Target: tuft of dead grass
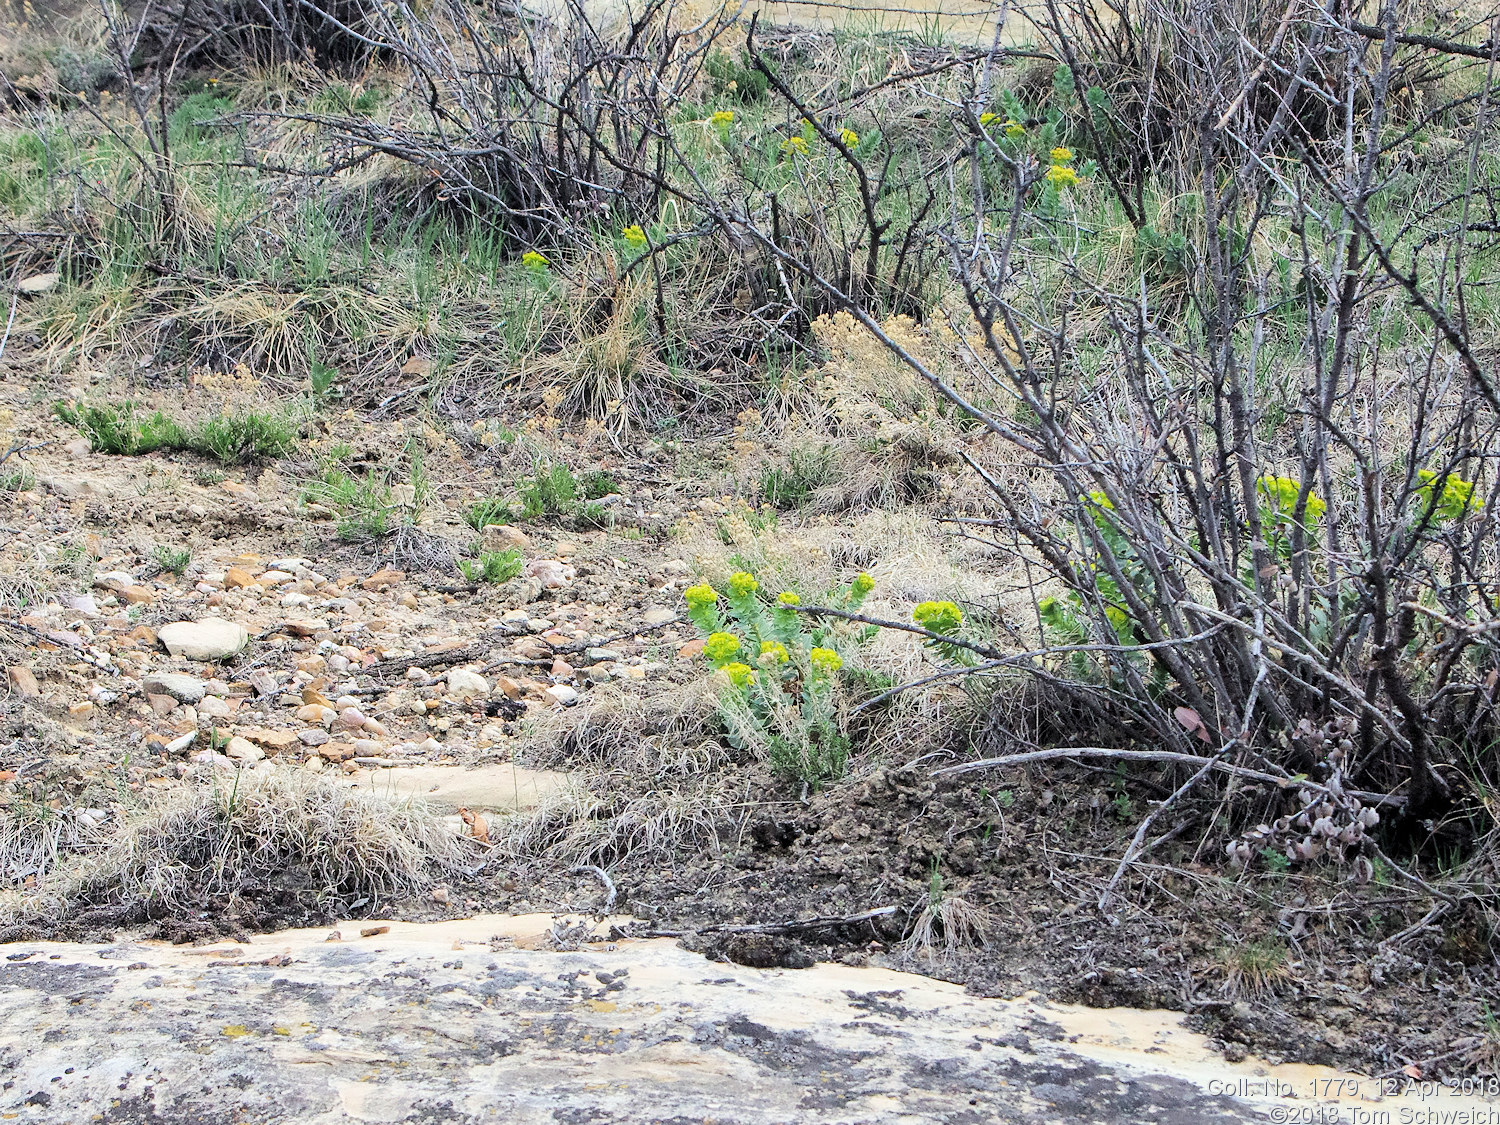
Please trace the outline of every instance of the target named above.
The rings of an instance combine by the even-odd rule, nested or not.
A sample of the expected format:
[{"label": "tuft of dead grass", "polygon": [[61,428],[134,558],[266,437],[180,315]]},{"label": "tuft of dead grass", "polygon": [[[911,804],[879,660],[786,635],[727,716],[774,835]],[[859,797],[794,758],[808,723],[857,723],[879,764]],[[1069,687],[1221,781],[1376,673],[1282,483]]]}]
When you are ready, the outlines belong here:
[{"label": "tuft of dead grass", "polygon": [[[412,894],[455,870],[465,856],[463,842],[420,802],[394,802],[298,771],[248,771],[169,795],[132,815],[112,839],[76,856],[62,855],[31,891],[0,899],[0,927],[63,920],[81,911],[112,908],[157,917],[203,907],[204,901],[253,895],[264,890],[301,892],[320,905]],[[42,827],[24,830],[6,845],[14,855],[47,846]]]},{"label": "tuft of dead grass", "polygon": [[534,812],[507,819],[498,841],[504,853],[515,861],[546,859],[567,864],[612,865],[627,857],[664,859],[683,849],[717,848],[721,829],[744,810],[744,777],[735,771],[716,729],[717,693],[707,676],[685,686],[633,696],[611,688],[598,688],[586,702],[564,714],[545,717],[531,735],[527,754],[529,765],[567,770],[574,783],[549,795]]}]

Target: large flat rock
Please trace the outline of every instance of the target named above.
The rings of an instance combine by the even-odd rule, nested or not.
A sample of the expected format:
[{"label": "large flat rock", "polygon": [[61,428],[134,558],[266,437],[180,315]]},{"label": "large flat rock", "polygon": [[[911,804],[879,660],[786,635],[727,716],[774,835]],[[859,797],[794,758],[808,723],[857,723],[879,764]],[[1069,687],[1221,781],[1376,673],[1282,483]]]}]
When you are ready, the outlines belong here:
[{"label": "large flat rock", "polygon": [[417,766],[372,770],[356,776],[355,784],[379,795],[397,799],[416,797],[424,799],[437,808],[451,811],[461,807],[486,811],[515,811],[534,808],[547,796],[569,783],[566,775],[547,771],[535,771],[509,765],[496,764],[477,767],[445,766]]},{"label": "large flat rock", "polygon": [[[1276,1120],[1352,1120],[1347,1099],[1338,1117],[1271,1117],[1271,1107],[1317,1110],[1309,1083],[1340,1076],[1319,1068],[1224,1062],[1170,1013],[1089,1010],[1022,999],[1007,1001],[968,996],[960,987],[885,970],[823,964],[807,970],[759,970],[708,961],[665,940],[596,941],[568,953],[542,949],[551,919],[490,917],[429,924],[390,923],[390,932],[362,938],[360,922],[319,929],[260,936],[243,945],[191,949],[154,942],[102,946],[20,942],[0,949],[15,960],[0,961],[0,1116],[27,1122],[190,1125],[377,1122],[431,1125],[688,1122],[781,1125],[808,1123],[1195,1124]],[[1423,1110],[1472,1108],[1476,1103],[1434,1094]],[[1420,1103],[1390,1099],[1362,1106],[1391,1112]],[[1297,1099],[1265,1096],[1283,1086]]]}]

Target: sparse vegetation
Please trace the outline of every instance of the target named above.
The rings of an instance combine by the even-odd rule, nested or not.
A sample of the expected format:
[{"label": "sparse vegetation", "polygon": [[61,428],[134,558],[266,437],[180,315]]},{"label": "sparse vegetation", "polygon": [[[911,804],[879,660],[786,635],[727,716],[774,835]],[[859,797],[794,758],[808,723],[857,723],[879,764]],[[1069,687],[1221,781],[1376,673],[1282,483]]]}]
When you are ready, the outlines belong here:
[{"label": "sparse vegetation", "polygon": [[57,403],[56,415],[88,438],[93,451],[117,455],[136,456],[163,450],[192,452],[213,458],[223,464],[236,464],[280,458],[290,454],[295,444],[295,428],[289,417],[271,412],[248,411],[218,414],[188,426],[158,411],[140,418],[136,404],[127,401],[118,405]]},{"label": "sparse vegetation", "polygon": [[184,574],[192,559],[192,551],[188,548],[174,548],[164,545],[158,545],[155,550],[154,556],[159,565],[165,570],[179,576]]},{"label": "sparse vegetation", "polygon": [[486,551],[481,553],[477,559],[462,559],[457,563],[465,579],[471,583],[503,583],[517,576],[521,572],[522,564],[521,553],[513,548],[501,551]]}]

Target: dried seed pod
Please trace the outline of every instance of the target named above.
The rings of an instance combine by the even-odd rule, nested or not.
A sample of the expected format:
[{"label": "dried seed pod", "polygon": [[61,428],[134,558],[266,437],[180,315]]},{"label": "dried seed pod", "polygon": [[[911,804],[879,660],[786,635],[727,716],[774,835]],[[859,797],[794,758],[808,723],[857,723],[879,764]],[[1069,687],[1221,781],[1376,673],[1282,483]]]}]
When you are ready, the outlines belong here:
[{"label": "dried seed pod", "polygon": [[1358,818],[1361,825],[1367,828],[1372,827],[1379,823],[1380,817],[1378,811],[1372,807],[1367,807],[1360,810],[1358,814]]},{"label": "dried seed pod", "polygon": [[1350,873],[1350,879],[1355,882],[1363,884],[1369,882],[1374,876],[1374,865],[1368,857],[1360,855],[1353,862]]},{"label": "dried seed pod", "polygon": [[1316,820],[1312,826],[1312,832],[1314,836],[1325,837],[1331,837],[1337,834],[1338,830],[1330,816],[1324,816]]}]

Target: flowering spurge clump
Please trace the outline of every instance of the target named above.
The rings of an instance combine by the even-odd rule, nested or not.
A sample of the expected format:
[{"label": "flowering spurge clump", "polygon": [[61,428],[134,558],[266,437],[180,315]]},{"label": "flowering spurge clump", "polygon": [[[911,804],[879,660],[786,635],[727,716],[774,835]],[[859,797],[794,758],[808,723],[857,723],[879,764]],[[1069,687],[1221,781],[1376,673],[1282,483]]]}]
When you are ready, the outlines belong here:
[{"label": "flowering spurge clump", "polygon": [[[842,775],[850,752],[840,705],[844,655],[869,639],[871,630],[852,629],[848,623],[830,619],[827,623],[797,611],[803,599],[796,591],[768,592],[748,571],[731,574],[722,592],[707,584],[692,585],[684,593],[689,616],[705,636],[703,656],[723,677],[720,710],[732,746],[764,750],[774,768],[783,775],[814,786]],[[855,612],[873,588],[873,579],[862,573],[817,602],[832,608]]]}]

